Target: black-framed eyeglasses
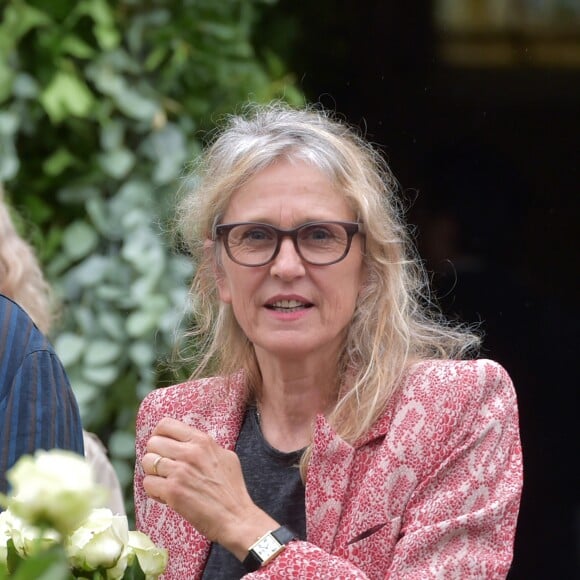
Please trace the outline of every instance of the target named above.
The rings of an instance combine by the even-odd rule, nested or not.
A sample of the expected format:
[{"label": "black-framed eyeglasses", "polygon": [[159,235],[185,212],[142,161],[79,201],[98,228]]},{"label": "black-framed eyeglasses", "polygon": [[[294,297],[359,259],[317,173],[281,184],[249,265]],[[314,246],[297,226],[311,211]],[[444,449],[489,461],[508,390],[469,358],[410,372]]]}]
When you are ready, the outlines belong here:
[{"label": "black-framed eyeglasses", "polygon": [[320,266],[333,264],[345,258],[350,249],[353,236],[358,233],[362,233],[362,224],[355,222],[331,221],[307,222],[294,229],[281,229],[265,223],[251,222],[224,224],[216,226],[214,238],[222,238],[229,259],[240,265],[253,267],[265,265],[274,260],[279,253],[283,238],[290,237],[299,256],[307,263]]}]

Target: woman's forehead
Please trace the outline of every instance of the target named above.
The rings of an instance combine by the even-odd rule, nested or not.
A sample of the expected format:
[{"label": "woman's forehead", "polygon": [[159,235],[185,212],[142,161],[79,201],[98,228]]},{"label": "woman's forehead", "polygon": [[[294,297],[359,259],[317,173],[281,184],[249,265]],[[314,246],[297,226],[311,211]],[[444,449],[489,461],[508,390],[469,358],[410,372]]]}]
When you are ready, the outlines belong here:
[{"label": "woman's forehead", "polygon": [[279,162],[256,173],[233,193],[226,208],[224,221],[263,221],[267,223],[290,222],[297,224],[313,220],[342,220],[354,218],[352,208],[343,191],[320,170],[305,162]]}]

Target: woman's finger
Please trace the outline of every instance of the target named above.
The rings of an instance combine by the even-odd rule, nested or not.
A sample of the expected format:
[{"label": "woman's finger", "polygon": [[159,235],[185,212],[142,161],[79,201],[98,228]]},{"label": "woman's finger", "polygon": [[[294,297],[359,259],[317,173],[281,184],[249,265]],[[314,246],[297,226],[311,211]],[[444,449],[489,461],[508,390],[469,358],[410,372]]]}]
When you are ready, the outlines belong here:
[{"label": "woman's finger", "polygon": [[145,454],[142,460],[141,464],[145,473],[148,475],[152,475],[160,477],[167,477],[169,465],[168,462],[172,461],[171,459],[160,454],[151,452]]},{"label": "woman's finger", "polygon": [[157,435],[175,439],[175,440],[184,442],[188,441],[198,433],[202,433],[200,431],[178,420],[169,417],[165,417],[161,419],[152,432],[152,436]]}]

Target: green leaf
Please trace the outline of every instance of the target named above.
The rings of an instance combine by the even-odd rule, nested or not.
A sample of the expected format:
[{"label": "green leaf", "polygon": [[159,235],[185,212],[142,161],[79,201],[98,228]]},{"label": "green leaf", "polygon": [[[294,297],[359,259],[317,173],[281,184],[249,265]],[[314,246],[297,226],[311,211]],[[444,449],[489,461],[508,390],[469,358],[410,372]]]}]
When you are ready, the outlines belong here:
[{"label": "green leaf", "polygon": [[71,224],[65,231],[63,235],[63,248],[67,255],[75,259],[82,258],[92,251],[96,246],[98,242],[98,237],[93,227],[83,221],[79,220]]},{"label": "green leaf", "polygon": [[234,23],[226,24],[215,22],[206,21],[199,23],[199,28],[203,34],[211,35],[222,41],[228,42],[234,40],[238,35],[238,30]]},{"label": "green leaf", "polygon": [[101,47],[106,50],[110,50],[115,48],[119,45],[121,36],[117,30],[112,26],[98,24],[100,25],[96,25],[94,29],[95,35]]},{"label": "green leaf", "polygon": [[135,155],[127,149],[118,149],[103,153],[98,156],[99,163],[103,171],[108,175],[117,179],[120,179],[126,176],[133,167],[135,162]]},{"label": "green leaf", "polygon": [[95,367],[106,365],[111,363],[117,360],[121,353],[121,347],[118,343],[102,340],[96,340],[89,343],[89,344],[85,354],[84,360],[87,365]]},{"label": "green leaf", "polygon": [[146,59],[144,66],[147,71],[152,71],[161,65],[163,61],[165,61],[169,53],[167,46],[161,45],[162,46],[153,47],[153,49]]},{"label": "green leaf", "polygon": [[173,124],[167,124],[162,130],[153,133],[148,143],[150,150],[148,153],[156,162],[152,176],[155,183],[161,184],[170,182],[176,179],[180,174],[187,160],[188,152],[185,136],[181,130]]},{"label": "green leaf", "polygon": [[120,369],[115,366],[100,366],[98,367],[84,367],[83,372],[83,377],[88,381],[96,385],[101,386],[110,385],[118,377]]},{"label": "green leaf", "polygon": [[71,34],[66,36],[62,39],[60,49],[61,47],[62,52],[81,59],[88,59],[95,55],[95,51],[92,47],[79,37],[73,34]]},{"label": "green leaf", "polygon": [[51,24],[51,19],[43,12],[23,2],[12,2],[7,5],[4,11],[2,26],[0,29],[0,38],[3,38],[2,47],[9,39],[16,40],[22,38],[27,32],[34,28]]},{"label": "green leaf", "polygon": [[106,237],[110,237],[111,233],[111,224],[107,209],[106,202],[102,199],[96,196],[86,200],[86,211],[90,218],[92,223],[100,234]]},{"label": "green leaf", "polygon": [[12,179],[17,173],[20,167],[20,161],[16,153],[16,150],[11,138],[4,137],[0,135],[0,183]]},{"label": "green leaf", "polygon": [[14,135],[17,131],[19,127],[19,118],[17,114],[11,111],[0,111],[0,135],[10,136]]},{"label": "green leaf", "polygon": [[[14,74],[13,70],[5,63],[0,51],[0,103],[4,102],[11,94],[13,90]],[[1,35],[1,29],[0,32]]]},{"label": "green leaf", "polygon": [[77,116],[82,118],[90,116],[94,103],[94,97],[90,90],[84,81],[77,76],[68,72],[61,71],[56,73],[50,82],[40,95],[40,101],[49,116],[53,122],[58,124],[70,115]]},{"label": "green leaf", "polygon": [[113,67],[104,62],[99,61],[90,65],[86,70],[87,78],[93,82],[99,92],[108,97],[115,97],[122,94],[127,88],[126,82],[122,75],[117,73]]},{"label": "green leaf", "polygon": [[149,98],[132,89],[128,89],[115,95],[116,104],[121,111],[127,116],[134,119],[141,120],[152,121],[156,114],[160,108],[156,102]]},{"label": "green leaf", "polygon": [[152,199],[153,189],[151,185],[148,181],[141,179],[132,179],[124,183],[110,203],[111,212],[120,219],[133,210],[147,209],[149,214],[145,219],[145,223],[151,223],[152,214],[153,209],[152,204]]},{"label": "green leaf", "polygon": [[66,368],[73,390],[74,390],[77,401],[82,412],[88,409],[88,415],[94,409],[93,406],[95,399],[97,399],[101,393],[100,388],[94,384],[87,382],[82,376],[79,367],[75,367],[73,368]]},{"label": "green leaf", "polygon": [[92,17],[95,23],[93,30],[96,38],[101,48],[106,51],[114,49],[120,43],[120,35],[115,26],[115,18],[108,3],[104,0],[86,0],[78,3],[77,8],[78,13],[88,15]]},{"label": "green leaf", "polygon": [[153,331],[157,324],[158,317],[156,313],[141,310],[132,313],[128,318],[126,324],[127,333],[132,337],[141,337],[146,335]]},{"label": "green leaf", "polygon": [[15,137],[20,125],[20,120],[17,114],[11,111],[0,112],[0,182],[7,181],[15,176],[20,168],[20,162],[14,141]]},{"label": "green leaf", "polygon": [[124,457],[125,458],[130,458],[134,456],[135,452],[135,438],[134,434],[122,431],[115,431],[109,439],[108,445],[110,452],[118,458]]},{"label": "green leaf", "polygon": [[46,174],[52,176],[57,176],[64,172],[68,168],[72,166],[76,163],[76,159],[65,147],[59,147],[43,164],[43,169]]},{"label": "green leaf", "polygon": [[14,546],[13,540],[9,539],[7,543],[7,562],[10,580],[67,580],[71,578],[69,567],[66,555],[62,546],[56,546],[40,551],[33,556],[24,559],[19,556]]},{"label": "green leaf", "polygon": [[[132,453],[128,458],[128,461],[123,461],[122,456],[118,459],[113,458],[111,461],[114,467],[121,485],[124,487],[128,486],[132,489],[135,459],[135,448]],[[131,418],[131,423],[134,423],[134,418]]]},{"label": "green leaf", "polygon": [[124,318],[116,311],[113,310],[109,311],[101,312],[98,317],[99,326],[106,332],[111,339],[120,342],[124,342],[127,337],[124,326]]},{"label": "green leaf", "polygon": [[57,192],[58,201],[64,204],[80,203],[99,198],[101,194],[98,188],[85,185],[72,186],[64,187]]},{"label": "green leaf", "polygon": [[145,580],[146,577],[141,567],[137,558],[136,558],[131,566],[127,567],[123,580]]},{"label": "green leaf", "polygon": [[46,268],[47,275],[52,279],[56,279],[60,278],[63,273],[69,268],[74,261],[71,257],[63,253],[60,253],[52,259]]},{"label": "green leaf", "polygon": [[155,352],[151,344],[147,341],[136,341],[129,346],[129,356],[134,363],[139,367],[146,368],[150,366],[154,362],[156,357]]},{"label": "green leaf", "polygon": [[129,293],[127,289],[118,285],[112,284],[102,284],[96,289],[95,294],[98,299],[107,303],[126,304]]},{"label": "green leaf", "polygon": [[107,120],[101,127],[101,131],[100,140],[102,148],[108,151],[111,150],[118,150],[122,148],[125,131],[125,123],[119,121]]},{"label": "green leaf", "polygon": [[56,338],[54,346],[56,351],[65,367],[71,366],[77,362],[78,362],[86,346],[85,339],[80,335],[69,332],[64,332]]},{"label": "green leaf", "polygon": [[38,81],[28,73],[22,72],[15,75],[13,86],[13,91],[14,97],[21,99],[36,99],[39,92],[39,88]]},{"label": "green leaf", "polygon": [[11,580],[68,580],[72,578],[67,561],[52,556],[48,555],[39,555],[25,561],[11,577]]},{"label": "green leaf", "polygon": [[13,572],[23,560],[19,555],[15,547],[14,542],[11,537],[6,543],[7,552],[6,557],[6,561],[9,572]]},{"label": "green leaf", "polygon": [[45,200],[37,196],[33,196],[27,193],[24,197],[24,202],[27,208],[30,219],[37,223],[45,223],[53,217],[54,213],[54,207]]}]

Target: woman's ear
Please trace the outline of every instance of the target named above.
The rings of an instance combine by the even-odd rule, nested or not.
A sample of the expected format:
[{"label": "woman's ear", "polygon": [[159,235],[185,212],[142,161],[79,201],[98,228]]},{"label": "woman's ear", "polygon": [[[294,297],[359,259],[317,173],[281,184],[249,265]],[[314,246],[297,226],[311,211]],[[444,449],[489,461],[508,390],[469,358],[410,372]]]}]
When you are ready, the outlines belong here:
[{"label": "woman's ear", "polygon": [[212,271],[215,279],[219,297],[222,302],[227,303],[231,303],[231,295],[228,281],[223,268],[219,254],[219,248],[216,241],[207,238],[204,243],[204,251],[205,257],[211,265]]}]

